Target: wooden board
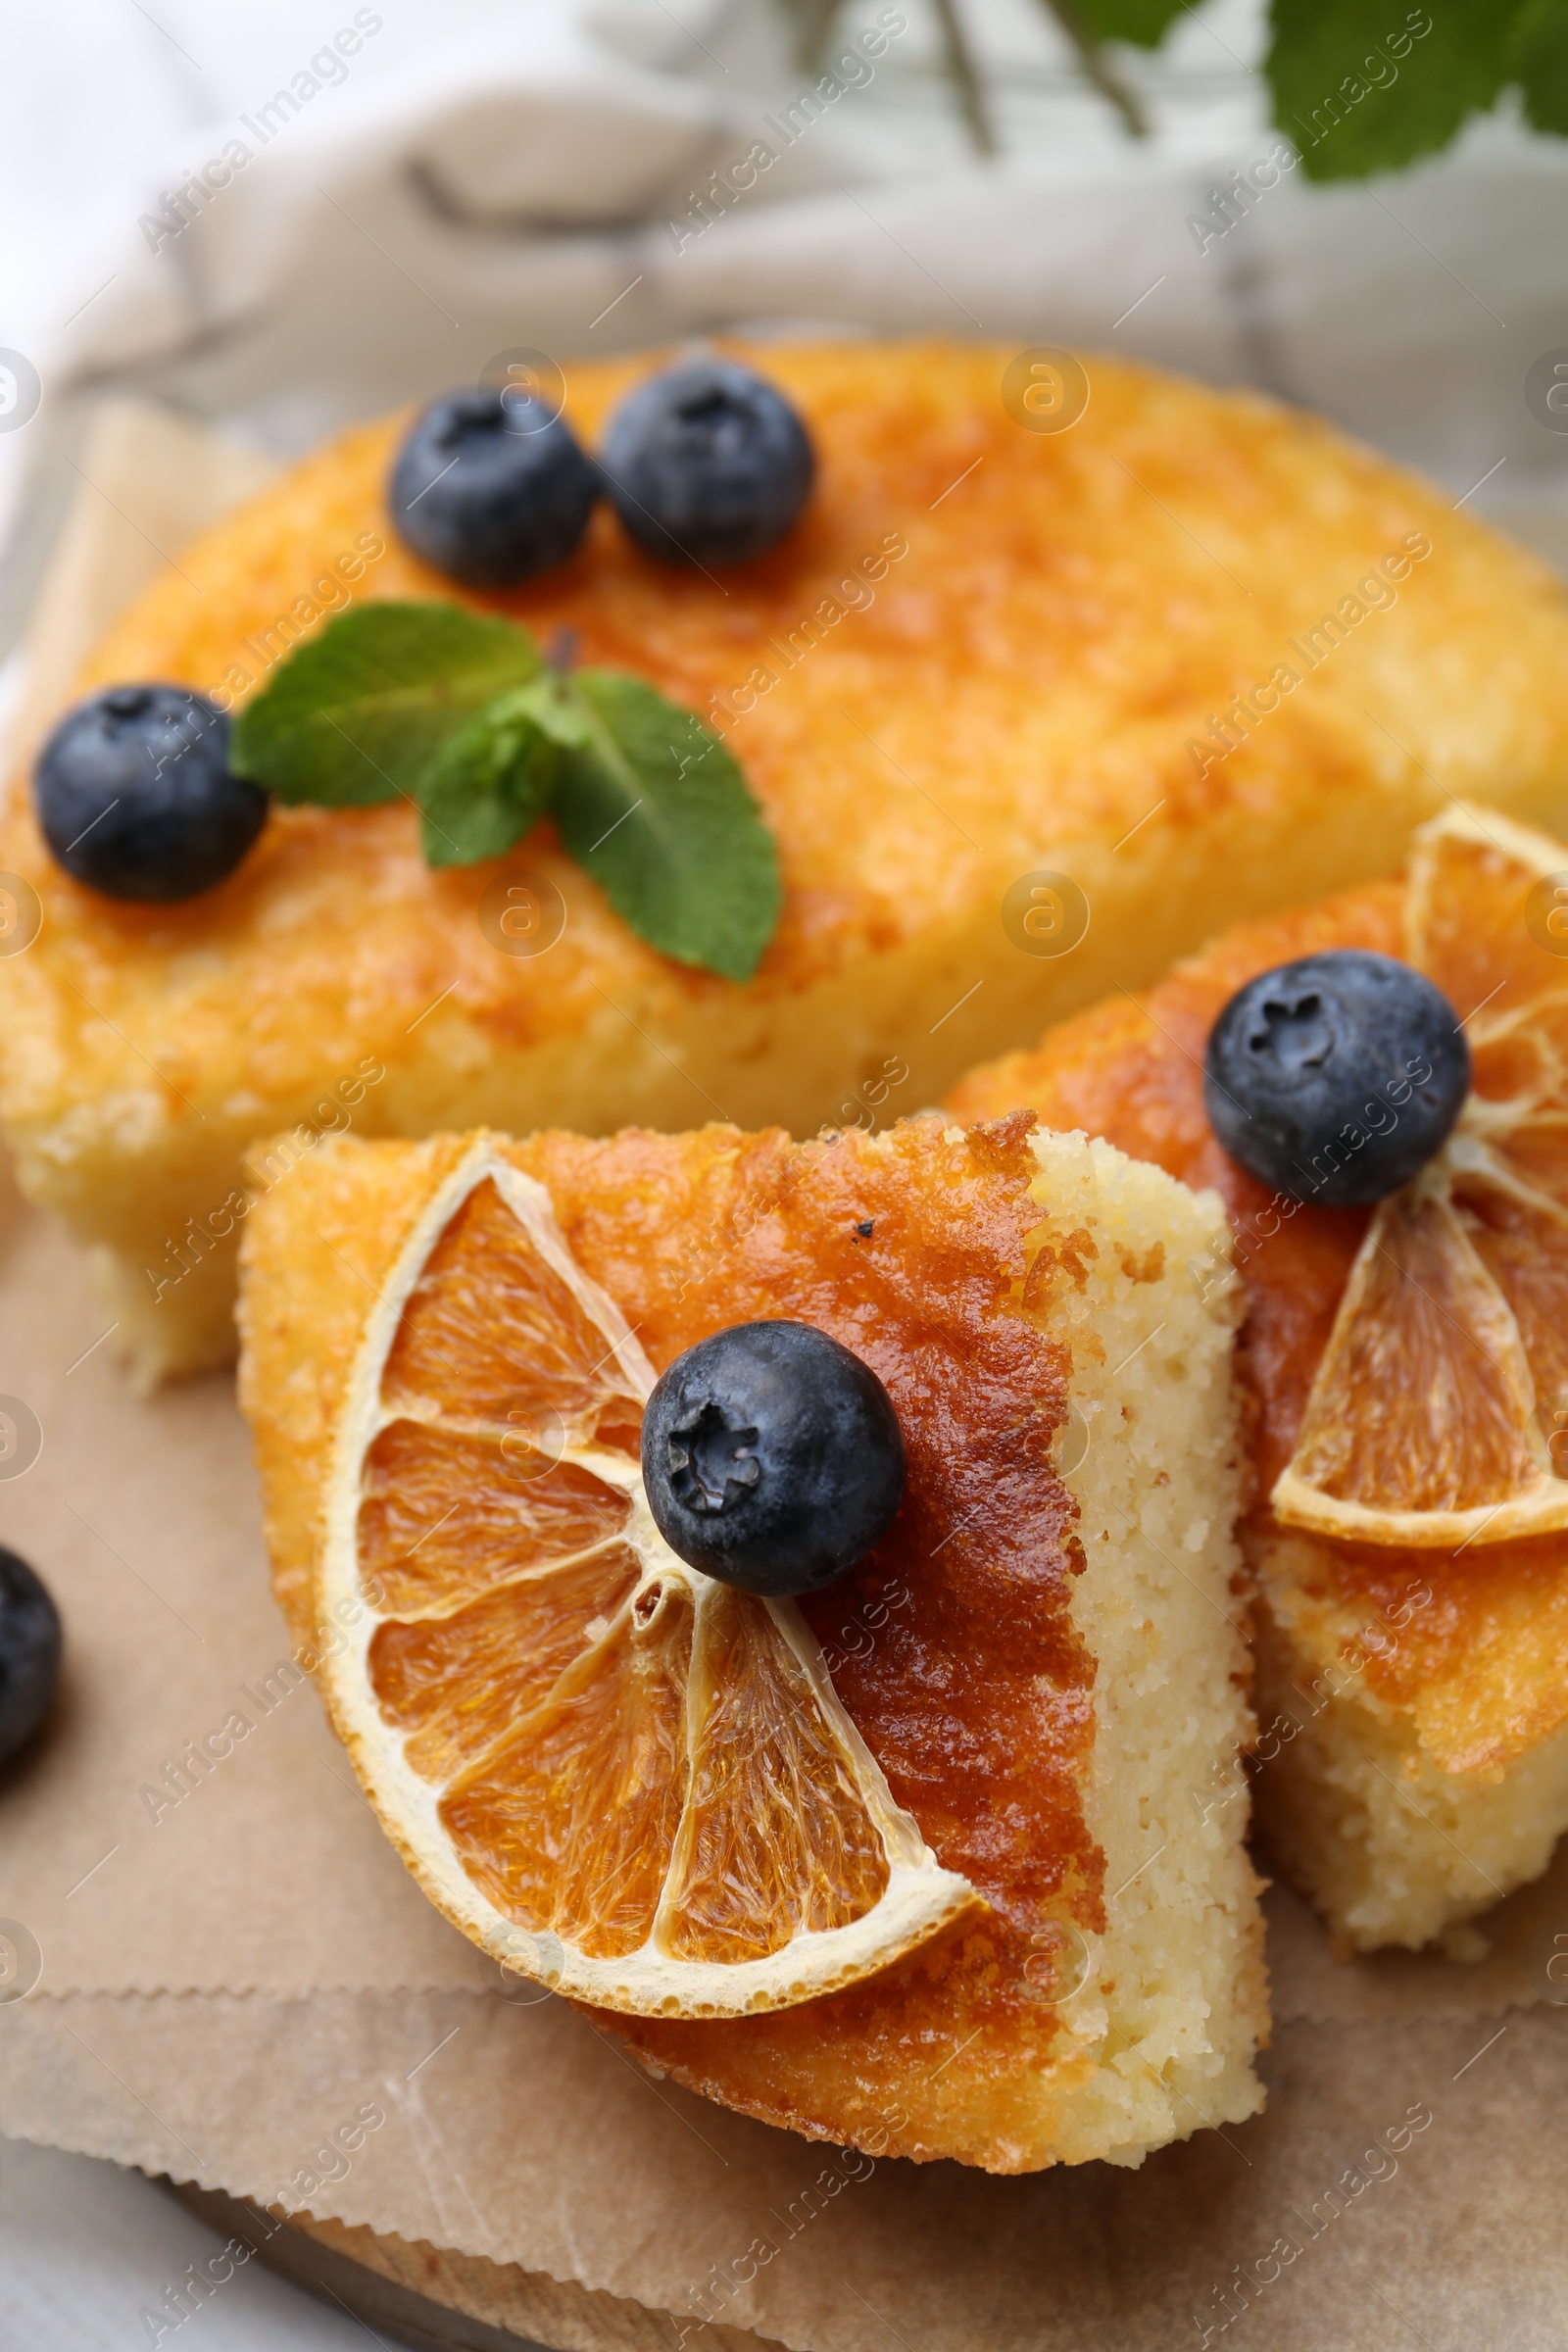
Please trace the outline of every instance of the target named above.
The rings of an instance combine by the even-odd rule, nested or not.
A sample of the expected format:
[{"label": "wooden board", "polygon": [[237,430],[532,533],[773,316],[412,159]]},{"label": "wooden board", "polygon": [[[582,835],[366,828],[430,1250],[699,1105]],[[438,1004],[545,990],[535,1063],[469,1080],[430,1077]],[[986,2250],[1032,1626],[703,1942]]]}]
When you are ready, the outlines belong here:
[{"label": "wooden board", "polygon": [[[163,2184],[190,2211],[223,2236],[240,2235],[273,2268],[309,2292],[421,2352],[673,2352],[696,2327],[693,2319],[518,2268],[275,2207],[265,2209],[219,2191],[164,2180]],[[784,2352],[784,2348],[748,2330],[710,2324],[702,2330],[707,2352]]]}]

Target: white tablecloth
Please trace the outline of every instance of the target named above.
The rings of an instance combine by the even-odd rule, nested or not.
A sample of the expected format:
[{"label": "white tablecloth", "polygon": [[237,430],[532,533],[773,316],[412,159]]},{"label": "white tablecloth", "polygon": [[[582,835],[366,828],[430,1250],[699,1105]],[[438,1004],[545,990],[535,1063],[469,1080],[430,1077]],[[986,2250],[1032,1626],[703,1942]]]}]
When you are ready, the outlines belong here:
[{"label": "white tablecloth", "polygon": [[188,2265],[202,2272],[225,2242],[146,2178],[102,2161],[0,2139],[0,2340],[18,2352],[148,2352],[161,2323],[164,2347],[195,2346],[205,2352],[362,2352],[370,2340],[364,2325],[250,2261],[193,2310],[182,2329],[174,2330],[165,2290],[177,2287]]}]

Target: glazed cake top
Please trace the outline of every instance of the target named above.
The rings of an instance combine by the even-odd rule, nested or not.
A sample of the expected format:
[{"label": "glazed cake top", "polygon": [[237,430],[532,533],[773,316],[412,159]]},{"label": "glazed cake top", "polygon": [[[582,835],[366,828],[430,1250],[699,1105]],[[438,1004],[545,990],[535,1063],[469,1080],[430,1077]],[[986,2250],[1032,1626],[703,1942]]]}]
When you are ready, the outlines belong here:
[{"label": "glazed cake top", "polygon": [[[1247,980],[1301,956],[1347,948],[1398,956],[1405,953],[1403,885],[1387,882],[1230,929],[1138,1001],[1122,995],[1057,1025],[1033,1053],[1013,1053],[970,1073],[949,1099],[955,1117],[985,1120],[1026,1104],[1055,1128],[1082,1128],[1198,1187],[1218,1190],[1245,1238],[1239,1256],[1250,1303],[1237,1359],[1249,1396],[1255,1501],[1261,1501],[1292,1455],[1318,1364],[1372,1210],[1303,1203],[1282,1219],[1267,1186],[1234,1162],[1217,1142],[1203,1108],[1206,1037],[1222,1006]],[[1423,1744],[1444,1770],[1494,1775],[1568,1721],[1568,1537],[1558,1533],[1506,1542],[1422,1549],[1298,1536],[1259,1514],[1272,1542],[1268,1576],[1288,1583],[1294,1627],[1331,1658],[1344,1652],[1379,1699],[1413,1716]],[[1396,1642],[1378,1639],[1378,1625],[1400,1629]]]},{"label": "glazed cake top", "polygon": [[[657,1371],[696,1341],[748,1317],[797,1316],[850,1344],[889,1386],[909,1451],[909,1497],[889,1532],[847,1577],[801,1602],[849,1714],[945,1867],[959,1871],[990,1908],[871,1979],[802,2006],[753,2018],[637,2020],[634,2038],[655,2063],[732,2105],[844,2143],[880,2128],[880,2147],[1019,2170],[1048,2161],[1067,2094],[1094,2070],[1049,1988],[1063,1923],[1098,1937],[1147,1838],[1130,1804],[1131,1860],[1092,1815],[1109,1734],[1082,1589],[1110,1580],[1106,1557],[1125,1506],[1204,1530],[1234,1499],[1228,1369],[1233,1309],[1199,1298],[1185,1264],[1218,1230],[1217,1206],[1101,1147],[1038,1135],[1017,1115],[959,1136],[934,1116],[811,1144],[716,1125],[686,1135],[437,1137],[425,1143],[336,1140],[265,1196],[245,1228],[240,1396],[256,1438],[275,1592],[297,1637],[326,1618],[329,1490],[368,1322],[391,1296],[404,1319],[388,1367],[418,1361],[473,1414],[496,1383],[517,1395],[517,1348],[550,1379],[560,1370],[502,1270],[506,1217],[484,1188],[449,1219],[414,1293],[395,1288],[409,1238],[476,1143],[546,1192],[570,1257],[612,1298]],[[369,1651],[384,1704],[407,1729],[448,1680],[465,1694],[451,1718],[489,1734],[488,1706],[529,1626],[515,1604],[500,1618],[490,1585],[516,1572],[518,1506],[497,1521],[477,1453],[424,1450],[433,1423],[393,1419],[372,1446],[359,1542],[406,1628],[384,1621]],[[1174,1624],[1149,1631],[1136,1611],[1133,1648],[1179,1724],[1213,1708],[1217,1740],[1235,1737],[1232,1630],[1218,1605],[1193,1603],[1210,1688],[1197,1701],[1168,1670]],[[1106,1494],[1079,1509],[1051,1449],[1085,1363],[1104,1364],[1139,1354],[1099,1448]],[[1189,1914],[1161,1944],[1202,1940],[1214,1923]],[[1195,1588],[1173,1571],[1179,1617]]]},{"label": "glazed cake top", "polygon": [[[1288,834],[1330,780],[1343,789],[1511,793],[1568,766],[1568,611],[1547,572],[1422,485],[1315,421],[1250,393],[1223,393],[1112,360],[1091,359],[1089,408],[1069,431],[1024,430],[1003,400],[1004,347],[839,343],[750,352],[806,416],[820,455],[819,482],[802,523],[776,554],[717,580],[653,564],[601,507],[577,558],[522,591],[481,600],[413,560],[391,530],[383,488],[403,418],[358,429],[321,451],[187,549],[108,634],[79,683],[170,679],[238,702],[273,672],[288,644],[353,600],[448,596],[509,612],[540,633],[569,623],[586,660],[635,670],[722,728],[776,833],[787,890],[782,924],[751,989],[762,1003],[905,944],[956,938],[1024,871],[1057,862],[1091,880],[1135,826],[1117,867],[1206,895],[1218,882],[1201,827]],[[0,843],[0,864],[32,880],[47,910],[38,947],[15,963],[3,1107],[11,1120],[48,1120],[111,1088],[147,1088],[149,1062],[207,1114],[247,1089],[280,1101],[374,1045],[387,1059],[438,994],[495,1043],[524,1046],[578,1034],[612,999],[671,1014],[731,985],[666,961],[630,935],[545,827],[495,867],[426,870],[411,808],[275,809],[260,844],[226,884],[175,907],[110,903],[71,883],[47,858],[20,784]],[[522,862],[565,890],[572,921],[546,967],[495,954],[472,918],[486,882]],[[611,406],[658,364],[645,356],[571,369],[566,415],[590,448]]]}]

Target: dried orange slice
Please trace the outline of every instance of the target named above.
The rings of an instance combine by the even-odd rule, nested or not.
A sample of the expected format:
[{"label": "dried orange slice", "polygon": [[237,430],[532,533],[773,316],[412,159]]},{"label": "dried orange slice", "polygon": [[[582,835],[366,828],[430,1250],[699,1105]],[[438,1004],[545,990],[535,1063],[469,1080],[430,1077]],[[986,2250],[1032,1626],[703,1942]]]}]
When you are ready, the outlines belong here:
[{"label": "dried orange slice", "polygon": [[1279,1520],[1317,1533],[1410,1547],[1493,1543],[1568,1527],[1568,848],[1492,812],[1457,807],[1417,834],[1405,897],[1406,954],[1455,1004],[1473,1047],[1473,1086],[1449,1142],[1411,1184],[1379,1204],[1359,1250],[1311,1389],[1295,1452],[1270,1496]]},{"label": "dried orange slice", "polygon": [[855,1983],[903,1955],[980,1901],[963,1878],[939,1866],[836,1696],[815,1639],[794,1604],[752,1599],[692,1570],[663,1544],[642,1494],[638,1428],[655,1373],[617,1307],[572,1258],[544,1187],[479,1140],[456,1165],[416,1223],[368,1322],[346,1394],[327,1488],[318,1603],[350,1637],[321,1670],[334,1719],[379,1818],[429,1895],[455,1924],[496,1958],[600,2007],[687,2018],[769,2011]]}]

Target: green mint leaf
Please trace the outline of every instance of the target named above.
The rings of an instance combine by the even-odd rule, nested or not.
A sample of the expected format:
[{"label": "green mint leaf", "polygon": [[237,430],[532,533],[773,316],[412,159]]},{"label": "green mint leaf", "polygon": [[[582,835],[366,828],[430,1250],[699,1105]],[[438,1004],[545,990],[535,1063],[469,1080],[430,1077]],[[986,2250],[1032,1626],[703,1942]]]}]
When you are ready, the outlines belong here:
[{"label": "green mint leaf", "polygon": [[776,925],[782,893],[774,847],[735,760],[695,715],[622,672],[549,668],[523,630],[454,604],[389,602],[349,611],[290,656],[270,685],[237,715],[229,742],[233,771],[268,785],[283,802],[354,807],[405,796],[419,804],[425,860],[436,868],[503,856],[552,807],[565,843],[631,928],[663,954],[738,981],[750,978]]},{"label": "green mint leaf", "polygon": [[529,829],[552,801],[565,751],[584,749],[592,739],[593,721],[568,680],[547,668],[530,682],[495,699],[448,739],[417,780],[416,791],[423,815],[422,837],[426,862],[432,866],[461,864],[500,856]]},{"label": "green mint leaf", "polygon": [[593,741],[595,721],[576,690],[576,680],[548,668],[538,678],[507,698],[508,710],[526,716],[550,742],[566,749],[582,749]]},{"label": "green mint leaf", "polygon": [[1520,82],[1525,116],[1535,129],[1568,136],[1568,0],[1526,0],[1513,23],[1508,59],[1509,73]]},{"label": "green mint leaf", "polygon": [[774,847],[735,760],[693,713],[669,702],[647,684],[618,672],[587,669],[570,681],[590,723],[590,742],[565,758],[554,810],[565,846],[634,931],[662,953],[738,982],[751,977],[776,924],[782,894]]},{"label": "green mint leaf", "polygon": [[416,789],[422,814],[422,842],[426,862],[433,867],[470,863],[502,855],[526,833],[551,803],[563,756],[558,744],[544,732],[526,707],[539,690],[533,685],[497,698],[449,737],[419,777]]},{"label": "green mint leaf", "polygon": [[1264,66],[1273,91],[1275,122],[1298,146],[1306,177],[1321,181],[1396,170],[1446,146],[1469,116],[1493,106],[1506,78],[1508,39],[1515,12],[1508,0],[1433,0],[1433,5],[1392,9],[1377,18],[1363,0],[1271,0],[1271,42]]},{"label": "green mint leaf", "polygon": [[1185,12],[1185,0],[1077,0],[1076,15],[1094,40],[1118,40],[1148,48],[1157,47],[1171,24]]},{"label": "green mint leaf", "polygon": [[366,805],[416,792],[419,779],[453,732],[503,692],[536,678],[543,664],[530,637],[513,625],[449,603],[383,602],[349,610],[290,655],[269,686],[238,712],[229,743],[233,771],[267,785],[284,802],[344,806]]}]

